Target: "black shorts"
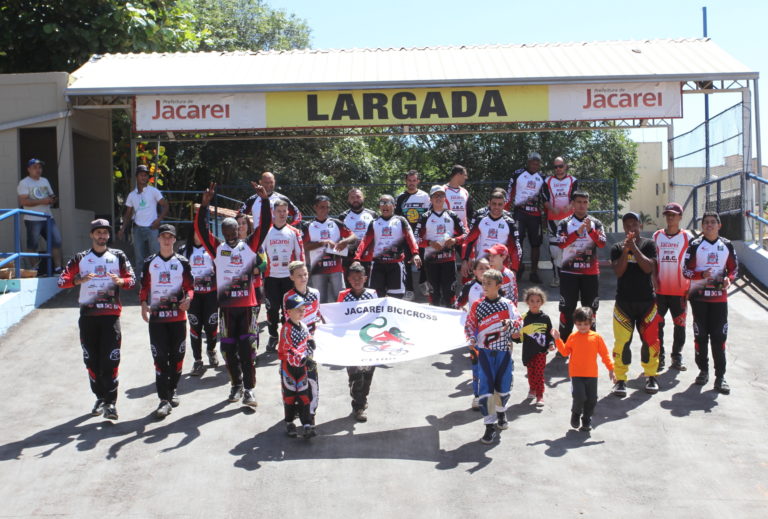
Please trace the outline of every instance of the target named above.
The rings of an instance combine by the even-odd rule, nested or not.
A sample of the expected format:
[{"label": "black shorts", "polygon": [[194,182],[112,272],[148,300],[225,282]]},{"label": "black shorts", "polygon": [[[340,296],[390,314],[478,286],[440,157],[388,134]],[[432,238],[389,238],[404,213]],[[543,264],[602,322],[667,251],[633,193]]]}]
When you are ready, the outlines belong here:
[{"label": "black shorts", "polygon": [[520,242],[521,246],[522,246],[527,234],[531,247],[538,247],[542,244],[541,216],[536,216],[528,214],[520,209],[516,209],[514,215],[518,230]]},{"label": "black shorts", "polygon": [[376,290],[379,297],[384,297],[387,295],[403,295],[405,292],[405,267],[403,262],[392,263],[376,262],[374,261],[371,268],[371,273],[368,286]]}]

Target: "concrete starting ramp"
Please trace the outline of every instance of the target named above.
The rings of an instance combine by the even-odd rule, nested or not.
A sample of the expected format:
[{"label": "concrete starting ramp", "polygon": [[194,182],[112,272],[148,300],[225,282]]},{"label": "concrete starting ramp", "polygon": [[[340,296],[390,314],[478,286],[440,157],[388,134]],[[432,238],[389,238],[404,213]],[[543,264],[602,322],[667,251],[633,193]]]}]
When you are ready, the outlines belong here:
[{"label": "concrete starting ramp", "polygon": [[[693,383],[696,374],[690,318],[684,356],[689,371],[665,371],[659,377],[661,392],[652,396],[643,392],[638,339],[634,340],[628,397],[619,400],[609,394],[611,386],[602,367],[594,429],[590,434],[569,430],[570,389],[565,361],[550,355],[546,373],[546,406],[540,410],[523,401],[529,390],[517,347],[510,426],[492,446],[478,442],[483,430],[480,414],[471,410],[470,364],[463,350],[376,370],[366,424],[352,420],[344,369],[321,366],[318,436],[308,441],[285,437],[276,358],[260,352],[257,373],[258,408],[254,411],[225,401],[229,386],[225,368],[209,369],[201,379],[188,376],[193,361],[188,351],[180,387],[181,405],[162,422],[152,416],[157,404],[147,326],[140,318],[135,292],[124,295],[123,340],[118,423],[89,416],[94,399],[89,390],[78,339],[76,291],[65,292],[32,313],[0,339],[0,500],[3,517],[268,517],[297,514],[321,517],[635,517],[764,517],[768,508],[768,449],[765,439],[768,410],[768,362],[764,353],[768,296],[759,288],[740,278],[731,290],[727,375],[733,393],[727,397]],[[612,345],[611,319],[615,281],[608,268],[603,271],[598,329]],[[544,309],[557,320],[557,289],[548,289],[550,300]]]}]

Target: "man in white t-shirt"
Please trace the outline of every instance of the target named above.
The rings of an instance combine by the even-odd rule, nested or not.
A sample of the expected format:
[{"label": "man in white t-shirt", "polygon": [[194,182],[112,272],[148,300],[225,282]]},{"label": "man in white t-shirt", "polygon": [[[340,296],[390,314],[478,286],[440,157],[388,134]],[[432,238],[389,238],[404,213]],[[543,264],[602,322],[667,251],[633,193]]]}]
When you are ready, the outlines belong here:
[{"label": "man in white t-shirt", "polygon": [[[35,157],[27,162],[27,170],[28,176],[21,180],[17,187],[18,203],[26,210],[35,211],[51,215],[51,205],[55,203],[57,197],[54,193],[48,180],[42,176],[44,163]],[[48,235],[47,218],[43,216],[24,215],[27,238],[27,251],[37,253],[39,238],[42,237],[48,242]],[[60,273],[62,264],[61,249],[62,241],[61,234],[53,218],[51,218],[50,231],[51,251],[53,262],[53,269],[55,273]]]},{"label": "man in white t-shirt", "polygon": [[[129,222],[134,221],[132,227],[134,251],[134,263],[139,265],[143,264],[146,257],[159,252],[158,227],[168,212],[168,204],[159,190],[152,186],[148,186],[149,172],[146,165],[138,165],[136,172],[136,188],[129,193],[125,203],[126,207],[123,217],[123,222],[117,237],[122,240]],[[158,205],[161,207],[158,215]]]}]

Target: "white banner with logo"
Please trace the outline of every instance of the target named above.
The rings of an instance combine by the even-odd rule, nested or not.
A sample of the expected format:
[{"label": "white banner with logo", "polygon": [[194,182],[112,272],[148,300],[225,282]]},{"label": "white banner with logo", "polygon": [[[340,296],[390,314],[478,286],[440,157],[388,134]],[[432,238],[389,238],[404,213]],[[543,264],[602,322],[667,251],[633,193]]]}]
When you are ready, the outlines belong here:
[{"label": "white banner with logo", "polygon": [[151,95],[140,95],[135,97],[134,118],[136,131],[195,131],[210,130],[255,129],[266,127],[266,102],[264,93],[239,93],[235,94]]},{"label": "white banner with logo", "polygon": [[597,84],[553,85],[549,86],[549,120],[554,121],[647,118],[682,118],[682,95],[680,82],[649,83]]},{"label": "white banner with logo", "polygon": [[466,345],[463,329],[466,314],[461,311],[414,303],[394,298],[381,298],[372,300],[344,303],[322,304],[320,310],[326,324],[319,324],[314,335],[317,347],[313,358],[319,363],[342,366],[366,366],[408,361],[448,351]]}]

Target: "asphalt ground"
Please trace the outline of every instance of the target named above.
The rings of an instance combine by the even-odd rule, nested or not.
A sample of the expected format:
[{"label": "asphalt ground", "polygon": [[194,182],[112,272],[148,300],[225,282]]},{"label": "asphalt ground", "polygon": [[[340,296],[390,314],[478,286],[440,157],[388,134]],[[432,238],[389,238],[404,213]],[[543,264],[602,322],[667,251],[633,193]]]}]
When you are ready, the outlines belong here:
[{"label": "asphalt ground", "polygon": [[[225,368],[209,369],[201,379],[188,376],[193,361],[189,349],[180,386],[181,405],[162,422],[152,416],[157,404],[147,327],[140,317],[135,291],[124,294],[122,359],[117,423],[89,416],[94,399],[89,389],[78,339],[76,291],[63,292],[0,338],[0,517],[264,517],[300,515],[314,517],[638,517],[765,517],[768,509],[767,385],[768,373],[765,351],[768,298],[763,290],[740,278],[731,290],[727,378],[733,391],[728,397],[692,383],[696,375],[690,318],[684,356],[689,371],[660,373],[660,392],[652,396],[643,392],[638,339],[634,341],[628,396],[621,400],[609,394],[611,385],[602,366],[594,430],[587,434],[569,429],[570,388],[565,360],[550,354],[546,372],[546,406],[540,410],[525,402],[528,382],[516,347],[510,426],[492,446],[479,443],[483,428],[480,413],[471,410],[470,363],[462,350],[376,369],[366,424],[353,421],[344,368],[321,366],[317,437],[306,440],[285,437],[276,358],[261,349],[257,363],[257,410],[225,402],[230,387]],[[611,318],[615,281],[611,272],[601,276],[601,304],[597,329],[612,346]],[[547,288],[550,299],[544,310],[557,320],[557,289]]]}]

